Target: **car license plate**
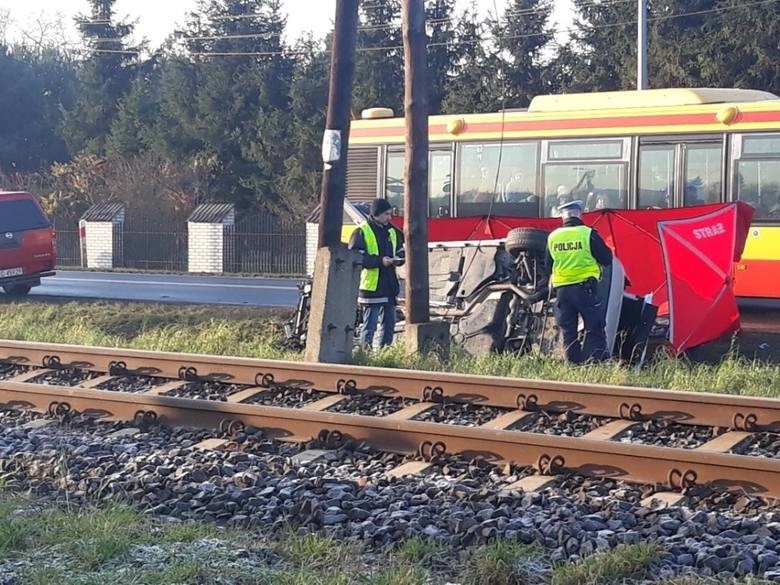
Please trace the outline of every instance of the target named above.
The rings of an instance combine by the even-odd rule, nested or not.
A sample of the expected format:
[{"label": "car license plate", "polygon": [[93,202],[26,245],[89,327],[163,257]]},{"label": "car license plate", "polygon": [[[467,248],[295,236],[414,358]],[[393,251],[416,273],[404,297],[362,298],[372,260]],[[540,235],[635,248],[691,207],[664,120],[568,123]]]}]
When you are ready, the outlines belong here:
[{"label": "car license plate", "polygon": [[18,267],[15,268],[0,270],[0,278],[6,278],[10,277],[23,275],[23,268]]}]

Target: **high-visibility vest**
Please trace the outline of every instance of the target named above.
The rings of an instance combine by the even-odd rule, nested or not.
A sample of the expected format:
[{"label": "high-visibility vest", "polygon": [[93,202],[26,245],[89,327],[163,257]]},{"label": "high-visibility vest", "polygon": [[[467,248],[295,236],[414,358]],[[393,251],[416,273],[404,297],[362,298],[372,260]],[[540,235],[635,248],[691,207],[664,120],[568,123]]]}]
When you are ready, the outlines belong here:
[{"label": "high-visibility vest", "polygon": [[[377,291],[379,280],[379,268],[365,268],[361,271],[360,286],[360,290],[371,292]],[[375,232],[368,223],[364,223],[361,227],[365,242],[366,252],[371,255],[379,256],[379,246]],[[391,226],[389,230],[392,249],[392,256],[396,256],[398,240],[396,230]]]},{"label": "high-visibility vest", "polygon": [[581,283],[591,278],[600,278],[600,267],[591,252],[591,238],[592,228],[581,225],[576,226],[557,228],[548,238],[548,249],[553,260],[552,279],[552,286],[557,287]]}]

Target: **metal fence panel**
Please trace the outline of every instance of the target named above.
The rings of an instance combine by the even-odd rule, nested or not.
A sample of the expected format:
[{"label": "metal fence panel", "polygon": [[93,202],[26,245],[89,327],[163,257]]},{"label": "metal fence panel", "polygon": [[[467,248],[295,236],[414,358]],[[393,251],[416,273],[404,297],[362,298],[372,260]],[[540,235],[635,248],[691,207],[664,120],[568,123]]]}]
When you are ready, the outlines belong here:
[{"label": "metal fence panel", "polygon": [[64,267],[80,267],[81,263],[80,245],[78,224],[78,220],[73,218],[64,218],[52,217],[52,220],[56,234],[57,258],[56,265]]},{"label": "metal fence panel", "polygon": [[124,267],[145,270],[186,271],[188,263],[188,243],[187,224],[185,219],[157,218],[140,216],[128,210],[124,228]]},{"label": "metal fence panel", "polygon": [[235,233],[235,248],[232,272],[243,273],[255,273],[275,275],[296,276],[306,274],[306,248],[305,227],[303,223],[286,221],[268,213],[255,213],[247,215],[240,215],[237,219]]},{"label": "metal fence panel", "polygon": [[[282,220],[270,213],[239,214],[235,226],[225,226],[225,266],[227,271],[234,273],[300,276],[306,273],[306,240],[304,224]],[[115,251],[117,262],[116,267],[122,267],[143,270],[188,271],[188,235],[186,219],[155,218],[139,215],[129,209],[124,225],[124,238]],[[53,222],[57,233],[58,267],[80,267],[81,261],[78,219],[53,217]]]}]

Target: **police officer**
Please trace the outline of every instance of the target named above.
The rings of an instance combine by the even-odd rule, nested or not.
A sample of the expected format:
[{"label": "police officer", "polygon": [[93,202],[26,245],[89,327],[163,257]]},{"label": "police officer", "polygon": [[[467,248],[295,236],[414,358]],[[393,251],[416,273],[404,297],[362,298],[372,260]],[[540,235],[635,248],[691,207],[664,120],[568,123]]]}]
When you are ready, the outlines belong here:
[{"label": "police officer", "polygon": [[359,303],[363,310],[363,327],[361,333],[361,347],[366,350],[371,349],[378,324],[381,319],[382,327],[380,346],[391,345],[394,336],[396,299],[400,290],[395,268],[404,264],[403,233],[390,223],[392,216],[392,208],[386,199],[376,199],[371,203],[369,219],[352,233],[348,248],[361,251],[363,267],[360,280]]},{"label": "police officer", "polygon": [[[612,262],[612,253],[596,231],[584,225],[582,219],[583,201],[577,200],[558,206],[564,225],[552,232],[548,239],[548,260],[551,264],[551,282],[556,291],[557,301],[555,312],[556,320],[563,336],[566,358],[569,362],[577,364],[590,360],[599,361],[607,358],[605,324],[605,311],[597,291],[597,285],[601,272],[600,266],[609,266]],[[578,329],[579,315],[583,318],[586,334],[583,348],[578,340]]]}]

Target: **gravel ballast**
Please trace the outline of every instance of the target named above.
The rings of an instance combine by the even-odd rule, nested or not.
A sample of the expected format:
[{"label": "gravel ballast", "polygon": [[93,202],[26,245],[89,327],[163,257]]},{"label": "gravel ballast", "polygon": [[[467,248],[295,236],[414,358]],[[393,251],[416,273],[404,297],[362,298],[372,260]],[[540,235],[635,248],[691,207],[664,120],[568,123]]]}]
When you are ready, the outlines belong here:
[{"label": "gravel ballast", "polygon": [[540,493],[504,492],[501,488],[529,471],[525,468],[501,469],[483,462],[470,462],[448,457],[435,463],[423,476],[389,478],[384,474],[410,459],[404,455],[380,454],[361,444],[349,443],[337,450],[316,452],[314,458],[301,457],[322,446],[286,444],[265,438],[259,429],[247,429],[233,437],[233,449],[213,451],[194,448],[199,441],[217,436],[216,432],[151,426],[134,433],[127,424],[98,422],[74,416],[61,428],[56,422],[41,428],[27,428],[23,425],[39,415],[0,409],[0,458],[4,461],[3,476],[5,491],[23,491],[73,505],[90,500],[106,503],[128,501],[152,514],[180,519],[192,519],[249,527],[270,535],[294,527],[330,534],[339,539],[355,538],[377,547],[418,535],[458,548],[483,543],[495,538],[509,538],[546,547],[554,560],[573,560],[623,544],[657,542],[665,549],[655,572],[660,578],[691,570],[703,576],[759,575],[769,579],[780,578],[777,544],[780,537],[780,511],[746,495],[740,513],[734,511],[735,500],[695,494],[694,506],[654,509],[641,506],[642,499],[653,492],[652,486],[632,486],[618,481],[565,476]]}]

